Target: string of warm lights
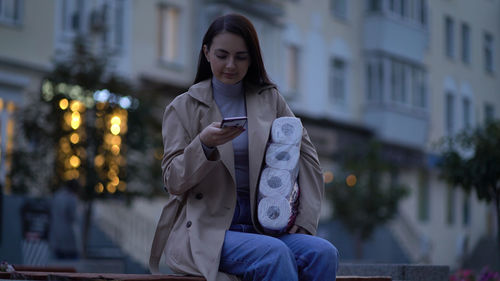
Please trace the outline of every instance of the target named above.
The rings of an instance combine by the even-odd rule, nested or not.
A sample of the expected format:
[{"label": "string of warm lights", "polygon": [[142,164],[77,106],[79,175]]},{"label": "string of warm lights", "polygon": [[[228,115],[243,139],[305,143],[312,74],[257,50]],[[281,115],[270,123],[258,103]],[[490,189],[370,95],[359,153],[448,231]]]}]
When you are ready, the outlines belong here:
[{"label": "string of warm lights", "polygon": [[62,83],[54,83],[49,80],[45,80],[42,85],[42,98],[48,102],[59,99],[57,103],[59,110],[63,111],[63,118],[61,126],[64,133],[58,141],[58,173],[65,180],[78,179],[81,183],[85,183],[87,171],[82,163],[86,163],[87,155],[84,145],[86,138],[87,119],[94,120],[86,117],[89,113],[88,109],[95,108],[95,127],[102,136],[102,141],[93,160],[93,167],[87,167],[95,169],[99,182],[93,187],[97,194],[106,193],[113,194],[118,191],[125,192],[127,184],[123,179],[125,172],[126,161],[124,155],[123,137],[127,131],[128,109],[138,108],[138,100],[127,96],[120,96],[110,92],[106,89],[95,91],[86,90],[79,86]]},{"label": "string of warm lights", "polygon": [[57,165],[63,170],[58,172],[62,175],[64,180],[79,179],[80,177],[84,178],[85,172],[81,164],[86,160],[86,153],[85,149],[81,144],[85,137],[85,128],[81,125],[85,123],[85,116],[86,108],[80,101],[76,100],[69,101],[68,99],[63,98],[58,102],[59,109],[63,111],[62,129],[65,133],[61,137],[59,141],[58,160],[59,164],[64,163],[61,165]]},{"label": "string of warm lights", "polygon": [[115,108],[110,114],[105,114],[104,111],[107,105],[104,103],[98,103],[96,108],[98,109],[97,112],[96,127],[104,130],[103,144],[98,149],[98,154],[95,156],[94,161],[95,168],[102,182],[99,182],[95,187],[95,191],[98,193],[102,193],[105,191],[112,194],[116,192],[117,190],[122,192],[126,190],[126,182],[119,178],[125,173],[122,168],[127,164],[123,154],[122,136],[127,132],[127,121],[128,113],[126,110],[119,108]]}]

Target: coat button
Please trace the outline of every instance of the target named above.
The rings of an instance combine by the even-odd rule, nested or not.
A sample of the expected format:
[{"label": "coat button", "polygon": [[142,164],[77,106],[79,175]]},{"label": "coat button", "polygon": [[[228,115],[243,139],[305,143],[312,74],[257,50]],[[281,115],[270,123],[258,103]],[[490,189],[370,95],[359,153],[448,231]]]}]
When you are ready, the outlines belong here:
[{"label": "coat button", "polygon": [[186,223],[186,227],[188,228],[193,224],[191,223],[193,222],[189,221]]},{"label": "coat button", "polygon": [[201,193],[197,193],[195,196],[196,199],[201,200],[203,198],[203,194]]}]

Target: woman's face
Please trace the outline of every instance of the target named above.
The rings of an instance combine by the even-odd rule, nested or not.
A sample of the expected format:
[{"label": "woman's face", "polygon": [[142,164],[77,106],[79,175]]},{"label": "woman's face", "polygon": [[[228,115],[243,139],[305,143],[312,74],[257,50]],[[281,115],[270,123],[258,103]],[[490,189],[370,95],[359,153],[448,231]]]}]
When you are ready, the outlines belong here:
[{"label": "woman's face", "polygon": [[220,81],[226,84],[234,84],[240,82],[245,76],[248,70],[250,63],[250,55],[244,40],[239,36],[228,32],[224,32],[214,36],[209,50],[207,45],[203,45],[203,50],[207,60],[209,61],[213,75]]}]

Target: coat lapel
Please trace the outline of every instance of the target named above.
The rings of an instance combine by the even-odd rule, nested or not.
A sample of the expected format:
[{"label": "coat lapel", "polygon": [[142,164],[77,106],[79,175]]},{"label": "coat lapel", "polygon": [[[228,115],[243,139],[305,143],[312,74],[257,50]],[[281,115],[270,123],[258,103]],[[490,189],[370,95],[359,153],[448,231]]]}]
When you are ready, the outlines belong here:
[{"label": "coat lapel", "polygon": [[[213,98],[212,88],[210,80],[207,80],[199,84],[201,85],[192,91],[191,96],[206,104],[208,107],[207,111],[200,121],[201,131],[213,122],[220,122],[222,119],[222,115],[218,107]],[[224,144],[217,147],[221,158],[221,160],[231,175],[232,178],[235,184],[236,182],[235,177],[234,156],[234,152],[232,142],[228,142]]]},{"label": "coat lapel", "polygon": [[[251,206],[256,206],[255,202],[257,191],[258,178],[260,174],[261,169],[272,123],[276,117],[276,109],[273,105],[266,102],[260,96],[265,88],[255,86],[251,84],[246,84],[245,89],[248,128],[249,154],[249,178]],[[220,122],[222,119],[222,115],[213,97],[211,82],[210,80],[205,80],[197,85],[197,87],[190,89],[190,95],[208,106],[208,110],[201,120],[201,128],[204,128],[213,122]],[[230,173],[235,184],[236,182],[235,178],[234,155],[234,151],[231,141],[218,147],[222,162]]]},{"label": "coat lapel", "polygon": [[261,103],[262,99],[258,96],[262,95],[257,88],[248,87],[246,91],[246,101],[248,120],[249,162],[249,176],[250,196],[251,206],[256,207],[256,200],[258,180],[262,166],[262,165],[272,123],[275,118],[276,114],[275,108],[264,108],[270,104]]}]

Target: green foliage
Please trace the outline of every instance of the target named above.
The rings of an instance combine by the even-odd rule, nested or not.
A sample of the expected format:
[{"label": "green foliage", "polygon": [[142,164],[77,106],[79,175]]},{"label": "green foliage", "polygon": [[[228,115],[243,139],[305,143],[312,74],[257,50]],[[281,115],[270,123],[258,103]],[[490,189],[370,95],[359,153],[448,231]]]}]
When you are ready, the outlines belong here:
[{"label": "green foliage", "polygon": [[[443,150],[441,156],[441,160],[438,165],[441,169],[441,176],[449,183],[453,186],[459,186],[468,192],[474,189],[478,198],[487,202],[494,201],[497,213],[497,224],[500,225],[500,121],[488,122],[485,126],[476,128],[475,130],[465,131],[454,137],[450,137],[443,139],[440,145]],[[497,233],[499,248],[500,246],[500,227]]]},{"label": "green foliage", "polygon": [[54,184],[53,180],[54,174],[54,170],[47,167],[54,167],[55,153],[54,146],[55,142],[56,124],[50,121],[53,113],[49,104],[43,102],[39,99],[28,100],[24,107],[20,108],[15,112],[16,128],[14,132],[14,136],[15,144],[11,153],[12,165],[10,175],[13,193],[27,193],[29,190],[38,195],[45,194],[50,191]]},{"label": "green foliage", "polygon": [[[333,205],[334,217],[339,219],[351,232],[358,235],[363,241],[370,237],[376,227],[383,224],[392,218],[396,213],[399,200],[408,195],[408,191],[406,187],[388,178],[391,172],[395,172],[395,168],[381,158],[380,153],[380,144],[373,142],[364,150],[359,148],[355,151],[345,151],[342,157],[341,164],[343,173],[336,176],[337,179],[327,186],[327,194]],[[345,179],[350,174],[357,176],[357,183],[353,186],[347,186]]]}]

